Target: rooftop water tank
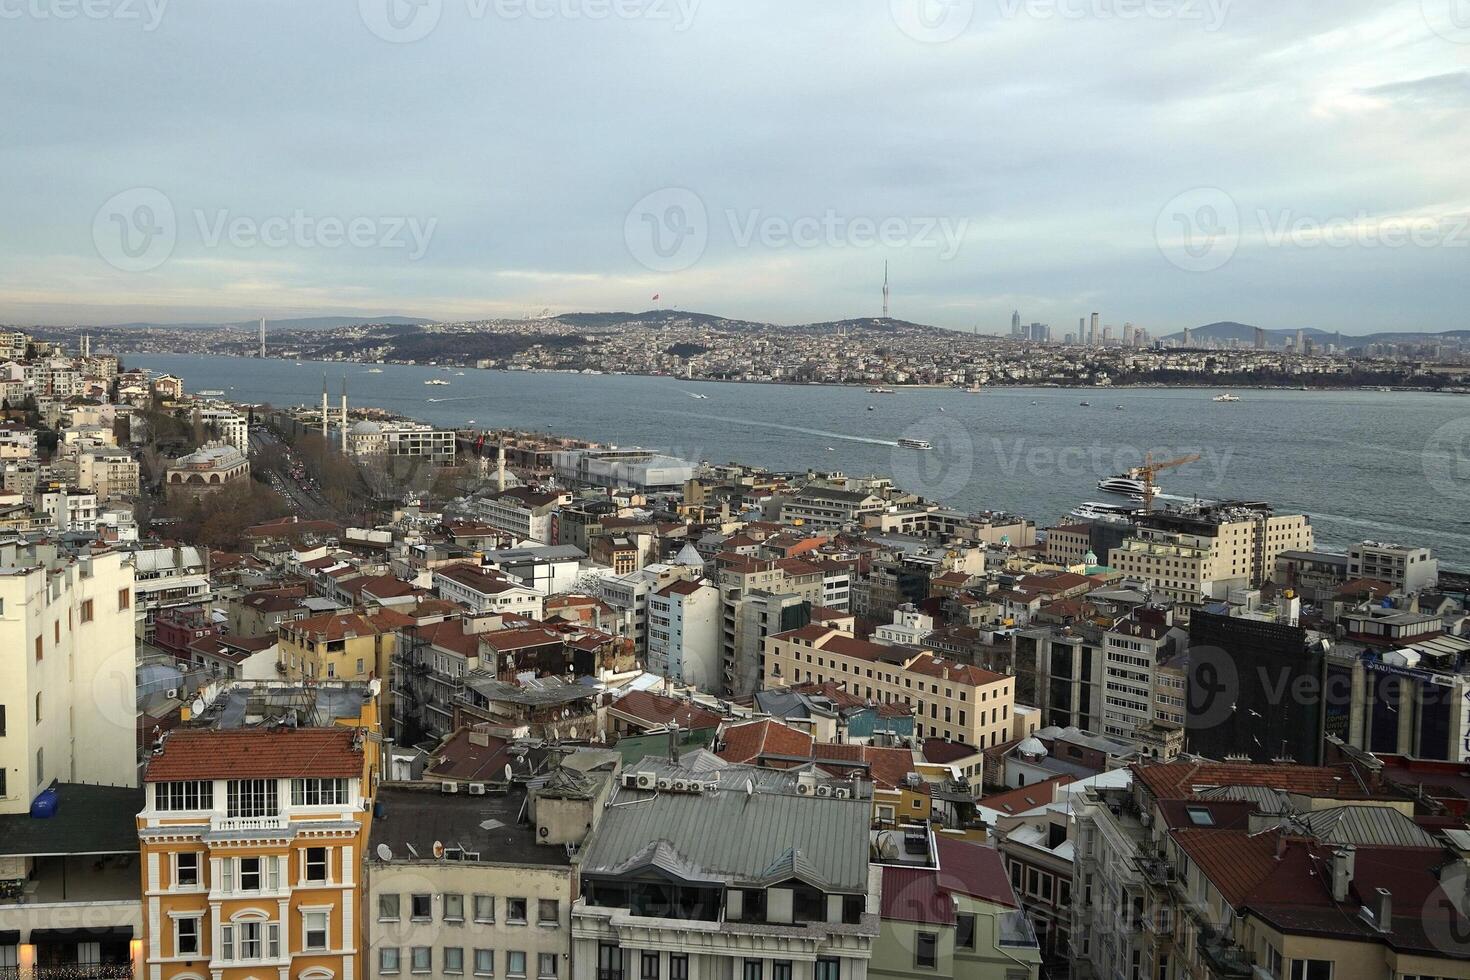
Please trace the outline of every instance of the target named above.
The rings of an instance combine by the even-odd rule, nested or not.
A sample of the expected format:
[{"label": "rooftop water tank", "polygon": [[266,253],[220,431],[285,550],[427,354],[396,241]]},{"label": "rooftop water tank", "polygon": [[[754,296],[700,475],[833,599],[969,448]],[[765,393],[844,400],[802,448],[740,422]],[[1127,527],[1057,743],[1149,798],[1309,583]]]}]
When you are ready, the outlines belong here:
[{"label": "rooftop water tank", "polygon": [[40,793],[33,799],[30,808],[30,817],[34,819],[50,819],[56,815],[59,804],[57,789],[52,785]]}]

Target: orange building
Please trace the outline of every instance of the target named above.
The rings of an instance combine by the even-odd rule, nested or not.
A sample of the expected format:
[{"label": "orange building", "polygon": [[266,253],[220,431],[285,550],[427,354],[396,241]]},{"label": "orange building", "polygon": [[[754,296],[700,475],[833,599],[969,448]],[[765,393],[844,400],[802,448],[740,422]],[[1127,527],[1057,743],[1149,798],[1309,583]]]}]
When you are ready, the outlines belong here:
[{"label": "orange building", "polygon": [[362,912],[361,859],[370,831],[371,801],[378,774],[378,745],[372,736],[355,727],[296,728],[282,725],[273,727],[177,730],[168,736],[149,762],[145,778],[146,804],[138,818],[143,894],[143,980],[359,980],[364,974],[360,957]]}]

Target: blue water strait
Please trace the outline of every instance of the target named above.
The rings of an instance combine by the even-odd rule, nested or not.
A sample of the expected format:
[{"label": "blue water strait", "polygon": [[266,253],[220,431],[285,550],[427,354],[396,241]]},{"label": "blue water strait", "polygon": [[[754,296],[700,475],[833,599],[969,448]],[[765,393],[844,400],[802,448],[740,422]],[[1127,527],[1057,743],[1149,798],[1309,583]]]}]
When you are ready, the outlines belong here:
[{"label": "blue water strait", "polygon": [[[1141,462],[1146,450],[1161,459],[1199,453],[1201,460],[1160,475],[1164,498],[1265,499],[1282,511],[1310,514],[1319,545],[1337,547],[1368,538],[1431,547],[1452,566],[1470,566],[1470,397],[1409,392],[1241,390],[1239,403],[1217,403],[1211,389],[990,389],[976,395],[953,389],[903,389],[883,395],[852,387],[710,383],[672,378],[464,370],[388,365],[371,375],[370,365],[182,355],[124,355],[125,364],[180,375],[190,391],[220,389],[229,400],[282,406],[319,403],[324,374],[335,409],[345,376],[351,405],[378,407],[446,427],[521,428],[654,448],[693,460],[736,461],[785,470],[817,469],[892,476],[899,485],[963,510],[994,509],[1018,512],[1044,525],[1059,521],[1081,501],[1123,502],[1096,489],[1096,481]],[[935,447],[927,453],[898,447],[899,438],[923,439]],[[426,386],[431,378],[450,382],[449,386]]]}]

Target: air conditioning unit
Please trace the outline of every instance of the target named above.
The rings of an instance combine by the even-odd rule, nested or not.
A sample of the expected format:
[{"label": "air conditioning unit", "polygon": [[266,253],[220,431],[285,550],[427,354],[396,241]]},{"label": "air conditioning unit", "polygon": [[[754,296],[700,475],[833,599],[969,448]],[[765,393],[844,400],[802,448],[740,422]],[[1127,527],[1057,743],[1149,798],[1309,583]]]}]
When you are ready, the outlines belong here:
[{"label": "air conditioning unit", "polygon": [[179,690],[175,688],[176,689],[168,689],[165,696],[169,699],[177,699],[179,695]]},{"label": "air conditioning unit", "polygon": [[837,799],[853,799],[853,792],[850,787],[842,787],[840,786],[833,789],[833,797]]},{"label": "air conditioning unit", "polygon": [[808,783],[802,782],[798,782],[796,788],[798,795],[812,795],[813,791],[815,787]]},{"label": "air conditioning unit", "polygon": [[622,786],[625,788],[635,789],[640,788],[640,774],[631,772],[622,773]]},{"label": "air conditioning unit", "polygon": [[483,783],[470,783],[467,788],[470,795],[486,795],[486,785]]},{"label": "air conditioning unit", "polygon": [[441,794],[454,794],[458,792],[458,786],[456,783],[448,782],[440,783],[441,790]]},{"label": "air conditioning unit", "polygon": [[684,780],[675,780],[672,787],[675,792],[688,792],[689,788],[689,783]]},{"label": "air conditioning unit", "polygon": [[649,790],[654,789],[657,783],[657,779],[654,773],[648,772],[640,772],[635,775],[637,789]]},{"label": "air conditioning unit", "polygon": [[702,794],[706,791],[706,783],[699,781],[693,781],[688,784],[688,788],[690,792],[697,795]]},{"label": "air conditioning unit", "polygon": [[832,796],[832,787],[826,784],[815,787],[816,796],[825,798]]},{"label": "air conditioning unit", "polygon": [[657,788],[660,790],[672,790],[674,785],[674,780],[667,778],[661,778],[657,780]]}]

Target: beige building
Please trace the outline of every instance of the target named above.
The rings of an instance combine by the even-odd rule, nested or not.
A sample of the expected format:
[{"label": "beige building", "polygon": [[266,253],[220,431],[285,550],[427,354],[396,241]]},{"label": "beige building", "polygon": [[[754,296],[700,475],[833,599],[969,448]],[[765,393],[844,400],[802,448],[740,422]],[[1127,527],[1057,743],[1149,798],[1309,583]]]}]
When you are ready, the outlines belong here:
[{"label": "beige building", "polygon": [[210,443],[193,453],[173,461],[167,467],[165,473],[165,490],[170,499],[180,496],[200,496],[237,482],[250,479],[250,466],[246,456],[233,446],[222,443]]},{"label": "beige building", "polygon": [[99,500],[137,497],[139,493],[139,465],[128,452],[114,447],[100,446],[81,450],[77,457],[78,485],[95,493]]},{"label": "beige building", "polygon": [[915,710],[917,735],[958,741],[984,749],[1010,740],[1015,726],[1014,679],[969,665],[947,661],[931,652],[861,641],[850,633],[826,626],[812,625],[768,637],[765,643],[765,687],[771,688],[832,681],[845,685],[849,693],[881,703],[901,703]]}]

